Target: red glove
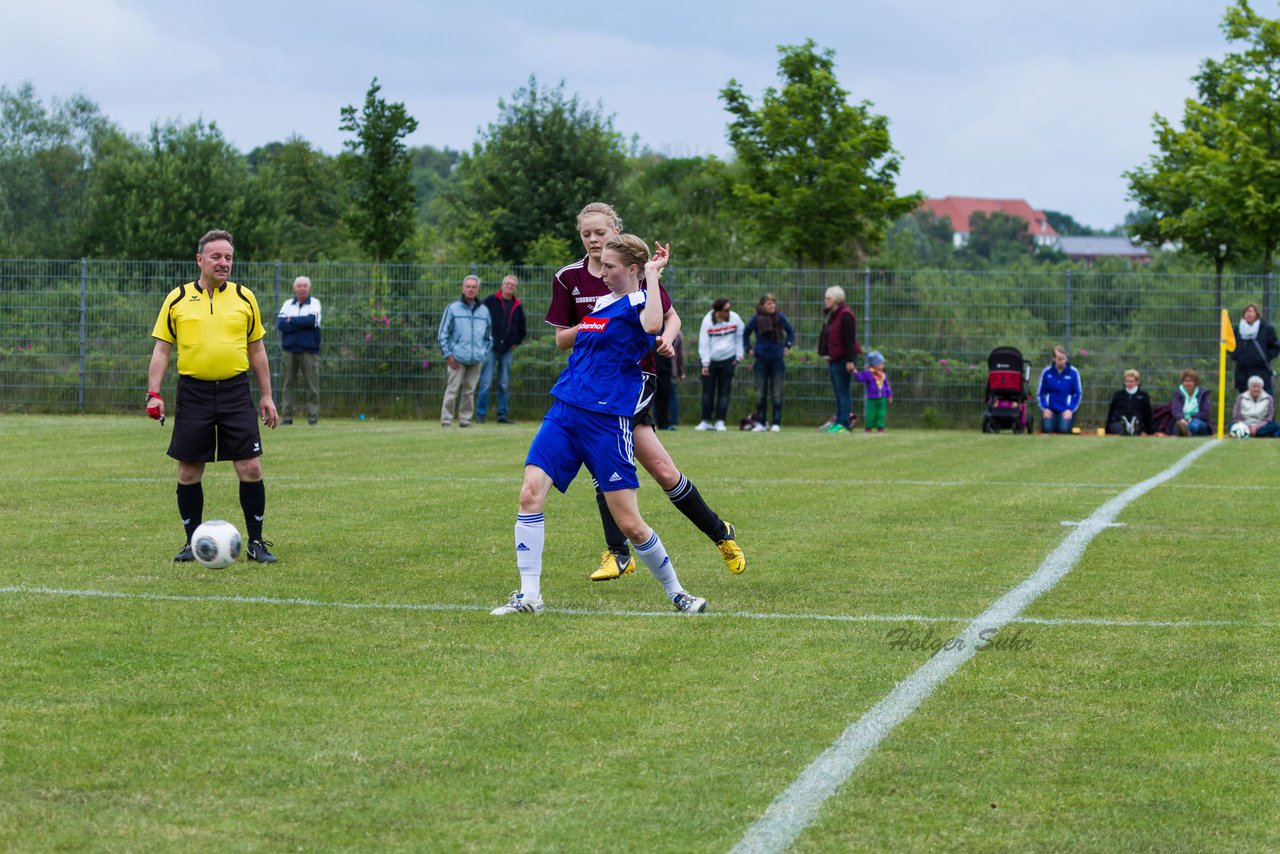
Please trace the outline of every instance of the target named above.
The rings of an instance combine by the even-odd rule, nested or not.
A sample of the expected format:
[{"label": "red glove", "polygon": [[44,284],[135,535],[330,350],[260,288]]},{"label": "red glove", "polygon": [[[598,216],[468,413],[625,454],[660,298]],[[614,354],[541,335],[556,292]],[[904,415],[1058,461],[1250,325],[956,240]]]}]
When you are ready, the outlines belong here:
[{"label": "red glove", "polygon": [[163,420],[162,409],[163,399],[159,393],[147,391],[147,402],[146,406],[147,414],[154,420]]}]

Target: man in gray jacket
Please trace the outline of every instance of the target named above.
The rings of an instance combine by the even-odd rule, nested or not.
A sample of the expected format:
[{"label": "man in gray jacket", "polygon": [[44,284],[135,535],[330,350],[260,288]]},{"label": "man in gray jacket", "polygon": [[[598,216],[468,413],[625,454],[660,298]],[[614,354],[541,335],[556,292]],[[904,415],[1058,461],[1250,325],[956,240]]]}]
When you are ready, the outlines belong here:
[{"label": "man in gray jacket", "polygon": [[474,410],[476,389],[485,360],[491,348],[491,318],[488,310],[477,297],[480,282],[476,276],[468,275],[463,281],[460,299],[448,305],[442,317],[438,333],[438,343],[448,362],[448,379],[441,412],[441,423],[445,428],[452,425],[456,400],[459,427],[469,427]]}]

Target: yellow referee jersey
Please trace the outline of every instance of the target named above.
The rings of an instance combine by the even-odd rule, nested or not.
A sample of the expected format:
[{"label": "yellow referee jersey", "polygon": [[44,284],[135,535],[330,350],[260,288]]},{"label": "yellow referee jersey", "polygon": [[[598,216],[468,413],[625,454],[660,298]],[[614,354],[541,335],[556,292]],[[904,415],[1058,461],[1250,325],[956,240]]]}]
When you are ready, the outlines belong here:
[{"label": "yellow referee jersey", "polygon": [[177,369],[180,374],[203,380],[224,380],[245,372],[249,367],[247,345],[262,338],[265,333],[256,299],[250,290],[231,281],[209,292],[192,282],[177,287],[166,296],[152,332],[154,338],[177,345]]}]

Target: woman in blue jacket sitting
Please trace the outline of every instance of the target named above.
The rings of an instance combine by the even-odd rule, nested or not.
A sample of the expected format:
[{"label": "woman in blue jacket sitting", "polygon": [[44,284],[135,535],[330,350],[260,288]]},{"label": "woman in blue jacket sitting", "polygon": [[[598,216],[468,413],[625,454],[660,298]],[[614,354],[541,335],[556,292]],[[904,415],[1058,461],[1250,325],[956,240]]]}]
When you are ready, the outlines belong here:
[{"label": "woman in blue jacket sitting", "polygon": [[1079,372],[1068,363],[1066,350],[1058,345],[1053,352],[1053,363],[1043,370],[1038,387],[1037,396],[1042,412],[1042,432],[1071,434],[1075,415],[1082,400],[1082,387]]}]

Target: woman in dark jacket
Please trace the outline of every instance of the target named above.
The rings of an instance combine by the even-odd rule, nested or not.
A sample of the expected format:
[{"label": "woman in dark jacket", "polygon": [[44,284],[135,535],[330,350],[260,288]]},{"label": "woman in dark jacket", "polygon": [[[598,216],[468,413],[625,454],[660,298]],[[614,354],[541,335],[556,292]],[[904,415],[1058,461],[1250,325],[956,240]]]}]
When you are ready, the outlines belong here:
[{"label": "woman in dark jacket", "polygon": [[[759,422],[754,429],[759,432],[768,429],[779,433],[782,418],[783,380],[785,369],[785,357],[794,343],[794,331],[786,316],[777,308],[776,301],[771,293],[766,293],[759,300],[755,314],[747,324],[744,332],[747,354],[754,357],[754,373],[757,389],[757,402],[756,411]],[[772,417],[768,407],[772,401]]]},{"label": "woman in dark jacket", "polygon": [[851,309],[847,304],[844,290],[839,285],[827,288],[824,297],[824,324],[819,335],[818,352],[828,362],[829,374],[835,394],[835,417],[830,426],[823,429],[827,432],[848,432],[851,426],[852,403],[851,390],[852,376],[856,369],[855,358],[861,351],[856,339],[856,320]]},{"label": "woman in dark jacket", "polygon": [[1236,331],[1237,347],[1229,354],[1235,362],[1235,388],[1241,393],[1248,391],[1248,379],[1253,375],[1263,379],[1265,391],[1270,394],[1273,390],[1271,363],[1280,353],[1280,341],[1274,327],[1262,319],[1257,305],[1250,303],[1245,308]]},{"label": "woman in dark jacket", "polygon": [[1110,402],[1106,420],[1106,433],[1114,435],[1128,435],[1133,436],[1145,434],[1151,435],[1155,434],[1151,401],[1148,394],[1140,388],[1140,373],[1131,369],[1124,372],[1124,387],[1113,394]]}]

